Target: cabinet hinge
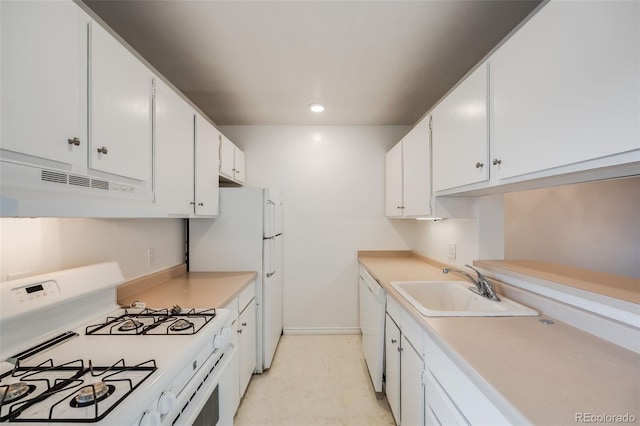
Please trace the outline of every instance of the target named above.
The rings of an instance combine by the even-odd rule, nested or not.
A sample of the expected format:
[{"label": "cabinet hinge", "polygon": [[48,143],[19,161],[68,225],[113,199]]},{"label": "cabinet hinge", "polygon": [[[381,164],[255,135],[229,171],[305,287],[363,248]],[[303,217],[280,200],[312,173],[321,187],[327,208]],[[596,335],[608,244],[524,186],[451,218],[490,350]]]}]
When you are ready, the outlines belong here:
[{"label": "cabinet hinge", "polygon": [[432,130],[433,125],[433,121],[432,116],[433,115],[429,116],[429,130]]},{"label": "cabinet hinge", "polygon": [[426,384],[426,372],[427,371],[423,370],[421,372],[421,383],[424,387]]}]

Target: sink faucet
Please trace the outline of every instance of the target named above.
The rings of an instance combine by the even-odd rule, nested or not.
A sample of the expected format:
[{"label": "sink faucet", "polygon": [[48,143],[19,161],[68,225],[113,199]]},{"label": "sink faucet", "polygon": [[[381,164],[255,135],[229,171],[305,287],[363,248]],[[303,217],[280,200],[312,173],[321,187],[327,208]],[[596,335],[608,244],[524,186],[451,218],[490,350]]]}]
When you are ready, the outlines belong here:
[{"label": "sink faucet", "polygon": [[456,269],[444,268],[442,272],[446,274],[450,272],[462,274],[464,276],[477,287],[475,288],[472,287],[468,289],[482,296],[494,301],[500,301],[500,299],[494,290],[492,285],[486,277],[476,269],[469,265],[464,265],[476,272],[478,278],[475,278],[466,272],[461,270]]}]

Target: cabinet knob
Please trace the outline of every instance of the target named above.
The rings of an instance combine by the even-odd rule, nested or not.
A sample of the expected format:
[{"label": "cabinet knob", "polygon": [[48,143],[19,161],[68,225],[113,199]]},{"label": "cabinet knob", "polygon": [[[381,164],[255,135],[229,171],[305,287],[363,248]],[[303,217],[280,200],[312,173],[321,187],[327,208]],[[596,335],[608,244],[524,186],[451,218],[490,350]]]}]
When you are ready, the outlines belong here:
[{"label": "cabinet knob", "polygon": [[477,168],[481,168],[485,165],[483,163],[477,162],[475,166]]},{"label": "cabinet knob", "polygon": [[492,163],[493,165],[497,165],[501,164],[501,160],[496,158],[497,159],[493,159]]},{"label": "cabinet knob", "polygon": [[103,146],[103,147],[97,149],[97,152],[103,154],[105,154],[105,156],[108,152],[107,148]]},{"label": "cabinet knob", "polygon": [[395,339],[391,339],[391,343],[394,344],[398,341]]},{"label": "cabinet knob", "polygon": [[402,352],[403,349],[400,347],[397,348],[398,352]]},{"label": "cabinet knob", "polygon": [[196,204],[195,201],[193,201],[188,204],[192,205],[195,205]]},{"label": "cabinet knob", "polygon": [[201,202],[197,204],[200,206],[204,206],[204,204],[205,203]]},{"label": "cabinet knob", "polygon": [[79,146],[80,144],[80,139],[76,137],[72,139],[68,139],[68,144],[71,145]]},{"label": "cabinet knob", "polygon": [[235,173],[239,174],[241,172],[239,170],[235,170]]},{"label": "cabinet knob", "polygon": [[237,332],[237,333],[241,334],[242,333],[242,329],[238,329]]}]

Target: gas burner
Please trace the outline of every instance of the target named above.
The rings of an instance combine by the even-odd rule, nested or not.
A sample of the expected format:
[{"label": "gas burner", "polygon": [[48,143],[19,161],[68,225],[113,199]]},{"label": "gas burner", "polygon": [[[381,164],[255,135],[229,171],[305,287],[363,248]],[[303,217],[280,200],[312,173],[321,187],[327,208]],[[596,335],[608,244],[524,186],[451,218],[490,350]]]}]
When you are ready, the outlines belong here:
[{"label": "gas burner", "polygon": [[101,401],[105,399],[115,391],[115,387],[111,385],[107,385],[103,380],[81,388],[76,395],[70,402],[71,407],[77,408],[80,407],[85,407]]},{"label": "gas burner", "polygon": [[130,319],[125,321],[124,321],[120,327],[119,326],[118,331],[131,331],[136,330],[144,325],[143,324],[143,323],[135,319]]},{"label": "gas burner", "polygon": [[193,327],[195,325],[191,322],[183,319],[179,319],[173,324],[168,328],[170,329],[168,330],[177,332],[186,330]]},{"label": "gas burner", "polygon": [[17,400],[31,393],[36,387],[28,384],[24,382],[19,382],[6,385],[0,386],[0,403],[3,404],[12,402]]}]

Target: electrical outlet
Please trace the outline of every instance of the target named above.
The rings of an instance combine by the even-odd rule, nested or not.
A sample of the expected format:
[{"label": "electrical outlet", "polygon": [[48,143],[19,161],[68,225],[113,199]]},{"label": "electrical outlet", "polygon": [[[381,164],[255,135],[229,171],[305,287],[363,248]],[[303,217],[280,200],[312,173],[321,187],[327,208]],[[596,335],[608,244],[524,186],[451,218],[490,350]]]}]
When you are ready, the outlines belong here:
[{"label": "electrical outlet", "polygon": [[449,243],[448,246],[448,253],[447,257],[450,259],[455,260],[456,258],[456,244],[454,243]]},{"label": "electrical outlet", "polygon": [[155,247],[150,247],[148,250],[148,267],[152,267],[157,265],[157,248]]}]

